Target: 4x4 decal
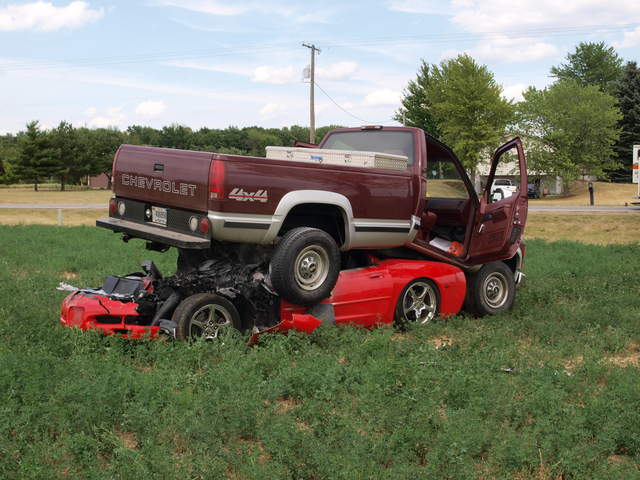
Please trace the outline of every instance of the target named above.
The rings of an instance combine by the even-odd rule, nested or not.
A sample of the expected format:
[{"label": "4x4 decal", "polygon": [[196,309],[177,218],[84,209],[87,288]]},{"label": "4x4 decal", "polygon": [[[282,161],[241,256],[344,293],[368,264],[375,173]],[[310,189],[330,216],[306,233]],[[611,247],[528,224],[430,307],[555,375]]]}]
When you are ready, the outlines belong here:
[{"label": "4x4 decal", "polygon": [[249,201],[251,202],[256,201],[264,203],[268,201],[268,190],[258,190],[254,192],[248,192],[238,187],[236,187],[229,193],[228,198],[239,201]]}]

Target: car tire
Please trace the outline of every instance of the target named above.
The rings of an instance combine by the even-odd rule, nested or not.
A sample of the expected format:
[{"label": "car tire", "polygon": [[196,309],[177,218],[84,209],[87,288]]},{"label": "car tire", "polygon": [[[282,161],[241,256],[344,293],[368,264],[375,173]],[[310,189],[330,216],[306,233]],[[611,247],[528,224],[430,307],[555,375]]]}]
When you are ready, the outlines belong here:
[{"label": "car tire", "polygon": [[241,319],[237,309],[229,300],[216,294],[208,293],[200,293],[190,296],[181,302],[173,313],[172,320],[177,324],[176,333],[176,338],[182,340],[193,340],[197,339],[210,340],[215,340],[232,329],[241,330]]},{"label": "car tire", "polygon": [[440,294],[436,285],[431,279],[425,278],[418,278],[410,282],[405,286],[397,300],[394,319],[396,325],[403,329],[410,323],[424,324],[428,323],[438,315],[440,307]]},{"label": "car tire", "polygon": [[503,190],[501,189],[499,189],[495,191],[495,194],[499,194],[500,197],[495,199],[497,200],[495,201],[499,201],[504,199],[505,198],[505,194]]},{"label": "car tire", "polygon": [[272,286],[281,297],[295,304],[307,306],[316,304],[330,295],[337,281],[340,270],[341,259],[339,250],[335,241],[329,234],[319,229],[307,227],[299,227],[291,230],[286,233],[275,248],[270,264],[270,278]]},{"label": "car tire", "polygon": [[515,293],[516,289],[515,284],[514,275],[509,266],[502,262],[493,262],[484,265],[479,271],[474,274],[467,274],[467,292],[463,308],[467,312],[477,316],[494,315],[511,309],[515,299]]}]

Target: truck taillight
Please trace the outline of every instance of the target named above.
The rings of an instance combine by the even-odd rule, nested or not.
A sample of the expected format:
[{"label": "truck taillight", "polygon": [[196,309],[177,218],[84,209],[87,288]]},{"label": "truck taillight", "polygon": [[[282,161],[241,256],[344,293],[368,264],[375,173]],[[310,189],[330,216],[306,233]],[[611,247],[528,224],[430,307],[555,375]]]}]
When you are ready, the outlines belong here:
[{"label": "truck taillight", "polygon": [[209,222],[207,218],[206,217],[202,217],[199,223],[199,229],[201,233],[208,233],[209,229]]},{"label": "truck taillight", "polygon": [[115,214],[117,210],[117,203],[114,197],[109,201],[109,210],[110,214]]},{"label": "truck taillight", "polygon": [[210,199],[220,199],[224,198],[225,165],[223,161],[219,160],[213,160],[211,164],[209,177]]}]

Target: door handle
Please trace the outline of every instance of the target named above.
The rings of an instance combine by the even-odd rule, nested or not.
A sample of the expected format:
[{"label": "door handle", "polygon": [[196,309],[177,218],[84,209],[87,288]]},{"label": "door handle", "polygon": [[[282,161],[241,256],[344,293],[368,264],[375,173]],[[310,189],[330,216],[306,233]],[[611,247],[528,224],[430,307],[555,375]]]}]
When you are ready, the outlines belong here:
[{"label": "door handle", "polygon": [[373,273],[369,275],[369,278],[374,279],[384,278],[382,277],[385,276],[381,273]]}]

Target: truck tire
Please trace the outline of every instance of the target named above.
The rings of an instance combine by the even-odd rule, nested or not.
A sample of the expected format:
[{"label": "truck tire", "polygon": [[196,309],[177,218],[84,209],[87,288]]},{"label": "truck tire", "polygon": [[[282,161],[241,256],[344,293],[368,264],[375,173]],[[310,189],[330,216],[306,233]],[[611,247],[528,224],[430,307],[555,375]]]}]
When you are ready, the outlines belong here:
[{"label": "truck tire", "polygon": [[438,288],[433,281],[427,278],[418,278],[408,283],[402,291],[398,299],[395,310],[394,321],[397,326],[401,328],[405,327],[410,323],[424,324],[428,323],[437,316],[440,306],[440,296]]},{"label": "truck tire", "polygon": [[335,241],[329,234],[319,229],[307,227],[299,227],[291,230],[286,233],[275,248],[270,264],[270,274],[271,284],[278,294],[286,300],[295,304],[306,306],[314,305],[330,295],[337,281],[340,270],[341,260],[339,250]]},{"label": "truck tire", "polygon": [[479,271],[474,274],[467,275],[467,293],[464,304],[463,309],[469,313],[478,316],[494,315],[511,309],[514,303],[516,290],[514,276],[509,266],[502,262],[493,262],[484,265]]},{"label": "truck tire", "polygon": [[176,338],[182,340],[194,340],[199,338],[205,340],[215,340],[233,328],[241,330],[241,318],[235,306],[227,299],[213,293],[200,293],[191,296],[182,301],[173,313],[172,319],[177,325]]}]

